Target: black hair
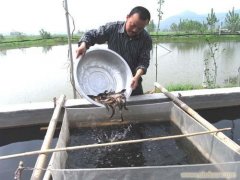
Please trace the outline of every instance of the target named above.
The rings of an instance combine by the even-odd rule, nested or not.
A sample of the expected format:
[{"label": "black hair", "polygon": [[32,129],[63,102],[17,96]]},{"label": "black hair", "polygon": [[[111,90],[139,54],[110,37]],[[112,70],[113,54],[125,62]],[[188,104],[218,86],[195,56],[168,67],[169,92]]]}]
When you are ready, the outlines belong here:
[{"label": "black hair", "polygon": [[136,6],[138,7],[134,7],[129,14],[129,16],[131,16],[136,13],[138,13],[140,15],[140,19],[143,20],[149,20],[150,21],[151,16],[149,11],[144,7],[140,6]]}]

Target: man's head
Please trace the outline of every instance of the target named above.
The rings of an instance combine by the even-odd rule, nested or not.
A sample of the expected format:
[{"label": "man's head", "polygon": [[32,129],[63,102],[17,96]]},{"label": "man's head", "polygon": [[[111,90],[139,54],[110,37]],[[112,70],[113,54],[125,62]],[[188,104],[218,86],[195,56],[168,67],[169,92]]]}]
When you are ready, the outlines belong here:
[{"label": "man's head", "polygon": [[138,35],[145,27],[149,22],[151,17],[150,16],[150,12],[145,8],[141,6],[136,6],[138,7],[133,8],[129,14],[127,16],[125,29],[128,35],[128,36],[132,37]]}]

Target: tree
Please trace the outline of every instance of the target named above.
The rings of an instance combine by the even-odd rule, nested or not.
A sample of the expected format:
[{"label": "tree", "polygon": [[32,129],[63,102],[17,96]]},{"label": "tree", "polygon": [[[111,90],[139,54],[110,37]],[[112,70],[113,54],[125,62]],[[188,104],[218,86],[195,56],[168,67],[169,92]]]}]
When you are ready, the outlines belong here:
[{"label": "tree", "polygon": [[162,5],[163,5],[165,1],[163,0],[158,0],[159,8],[158,10],[157,8],[158,14],[158,19],[157,30],[157,34],[160,29],[160,22],[162,18],[163,13],[161,9],[162,9]]},{"label": "tree", "polygon": [[178,25],[176,23],[172,23],[170,27],[170,30],[174,32],[176,32],[180,29],[178,29]]},{"label": "tree", "polygon": [[24,33],[23,32],[13,31],[9,33],[11,34],[9,35],[17,37],[19,39],[24,39],[25,37]]},{"label": "tree", "polygon": [[[201,32],[205,31],[205,27],[206,29],[205,25],[197,21],[185,19],[184,20],[180,20],[179,24],[178,25],[178,30],[182,32],[190,33],[191,32],[198,32],[203,33]],[[176,28],[175,26],[174,28]]]},{"label": "tree", "polygon": [[210,27],[211,32],[213,32],[215,28],[215,24],[219,21],[218,20],[213,9],[214,8],[211,8],[211,12],[212,13],[208,14],[207,21],[207,25],[211,26]]},{"label": "tree", "polygon": [[0,34],[0,41],[4,40],[4,38],[5,38],[3,34]]},{"label": "tree", "polygon": [[13,31],[9,33],[11,34],[9,35],[14,36],[23,36],[24,34],[24,33],[16,31]]},{"label": "tree", "polygon": [[239,30],[240,26],[240,18],[239,14],[235,13],[234,7],[233,6],[232,11],[229,11],[225,18],[225,22],[226,26],[230,31],[231,29],[231,32],[237,32],[235,31]]},{"label": "tree", "polygon": [[151,20],[146,28],[148,32],[154,32],[155,30],[155,25],[153,20]]},{"label": "tree", "polygon": [[39,32],[41,37],[44,39],[46,39],[51,38],[51,34],[43,29],[42,28]]}]

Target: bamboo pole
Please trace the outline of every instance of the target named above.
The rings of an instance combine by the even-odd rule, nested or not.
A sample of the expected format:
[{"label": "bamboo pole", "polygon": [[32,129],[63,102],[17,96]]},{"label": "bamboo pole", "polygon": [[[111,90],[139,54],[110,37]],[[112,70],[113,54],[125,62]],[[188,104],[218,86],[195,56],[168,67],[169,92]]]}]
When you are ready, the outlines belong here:
[{"label": "bamboo pole", "polygon": [[[216,130],[218,129],[201,116],[199,114],[186,104],[180,100],[174,95],[171,93],[161,85],[157,82],[156,82],[154,83],[155,87],[159,88],[162,93],[163,93],[175,103],[182,109],[186,112],[197,121],[209,130],[212,131]],[[218,133],[217,136],[219,139],[225,143],[232,149],[236,152],[239,153],[240,151],[239,146],[234,142],[222,133]]]},{"label": "bamboo pole", "polygon": [[219,129],[211,131],[205,131],[187,134],[176,135],[160,137],[147,138],[143,139],[131,140],[122,141],[106,143],[98,144],[93,144],[77,146],[61,148],[50,149],[44,150],[27,152],[23,153],[15,154],[11,155],[1,156],[0,159],[1,160],[19,157],[26,156],[34,155],[39,154],[43,154],[57,152],[64,151],[77,150],[81,149],[94,148],[101,147],[118,145],[129,144],[139,143],[143,142],[152,141],[166,140],[173,139],[188,137],[194,136],[207,134],[216,133],[224,131],[231,130],[231,128],[222,128],[224,129]]},{"label": "bamboo pole", "polygon": [[[54,134],[56,127],[61,111],[63,105],[65,101],[65,95],[61,95],[58,102],[56,107],[55,108],[51,119],[45,136],[41,149],[41,151],[42,151],[46,150],[50,148],[51,144]],[[47,159],[47,155],[45,154],[39,153],[38,159],[37,160],[35,166],[36,169],[34,170],[32,175],[31,180],[36,180],[40,179],[42,175],[42,171],[38,169],[44,168]]]},{"label": "bamboo pole", "polygon": [[70,78],[73,89],[74,100],[75,99],[77,98],[76,92],[75,81],[73,73],[73,68],[74,70],[73,65],[74,67],[73,62],[72,50],[71,35],[70,31],[69,18],[68,5],[67,0],[64,0],[64,5],[66,20],[67,27],[68,39],[69,52],[70,62]]}]

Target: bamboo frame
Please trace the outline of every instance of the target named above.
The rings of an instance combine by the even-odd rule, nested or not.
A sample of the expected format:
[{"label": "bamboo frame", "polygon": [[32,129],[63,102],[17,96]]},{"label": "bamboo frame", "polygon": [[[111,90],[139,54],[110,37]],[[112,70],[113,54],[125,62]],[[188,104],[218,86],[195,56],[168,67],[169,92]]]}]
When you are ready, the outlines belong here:
[{"label": "bamboo frame", "polygon": [[94,148],[101,147],[118,145],[129,144],[139,143],[143,142],[154,141],[165,140],[181,138],[194,136],[208,134],[214,133],[218,133],[224,131],[231,130],[231,128],[222,128],[224,129],[219,129],[211,131],[205,131],[187,134],[176,135],[160,137],[147,138],[143,139],[131,140],[122,141],[106,143],[98,144],[93,144],[77,146],[61,148],[50,149],[35,151],[28,152],[10,155],[8,155],[0,157],[0,160],[8,159],[13,158],[25,156],[27,156],[39,154],[44,154],[63,151],[80,150],[78,149]]},{"label": "bamboo frame", "polygon": [[[46,150],[50,148],[51,144],[54,134],[56,127],[61,111],[63,105],[65,101],[65,95],[61,95],[58,102],[56,107],[55,108],[51,119],[45,136],[41,149],[41,151],[42,151]],[[44,168],[47,159],[47,155],[45,154],[39,153],[39,155],[35,165],[35,169],[32,174],[31,179],[32,180],[36,180],[40,179],[42,175],[42,171],[38,169]]]},{"label": "bamboo frame", "polygon": [[[201,116],[199,114],[186,104],[180,100],[161,85],[157,82],[154,83],[155,87],[156,87],[176,104],[183,110],[187,113],[197,121],[209,130],[212,131],[216,130],[218,129]],[[222,133],[218,133],[216,137],[221,141],[223,142],[229,147],[233,150],[238,153],[240,153],[240,150],[238,145],[237,144]]]}]

